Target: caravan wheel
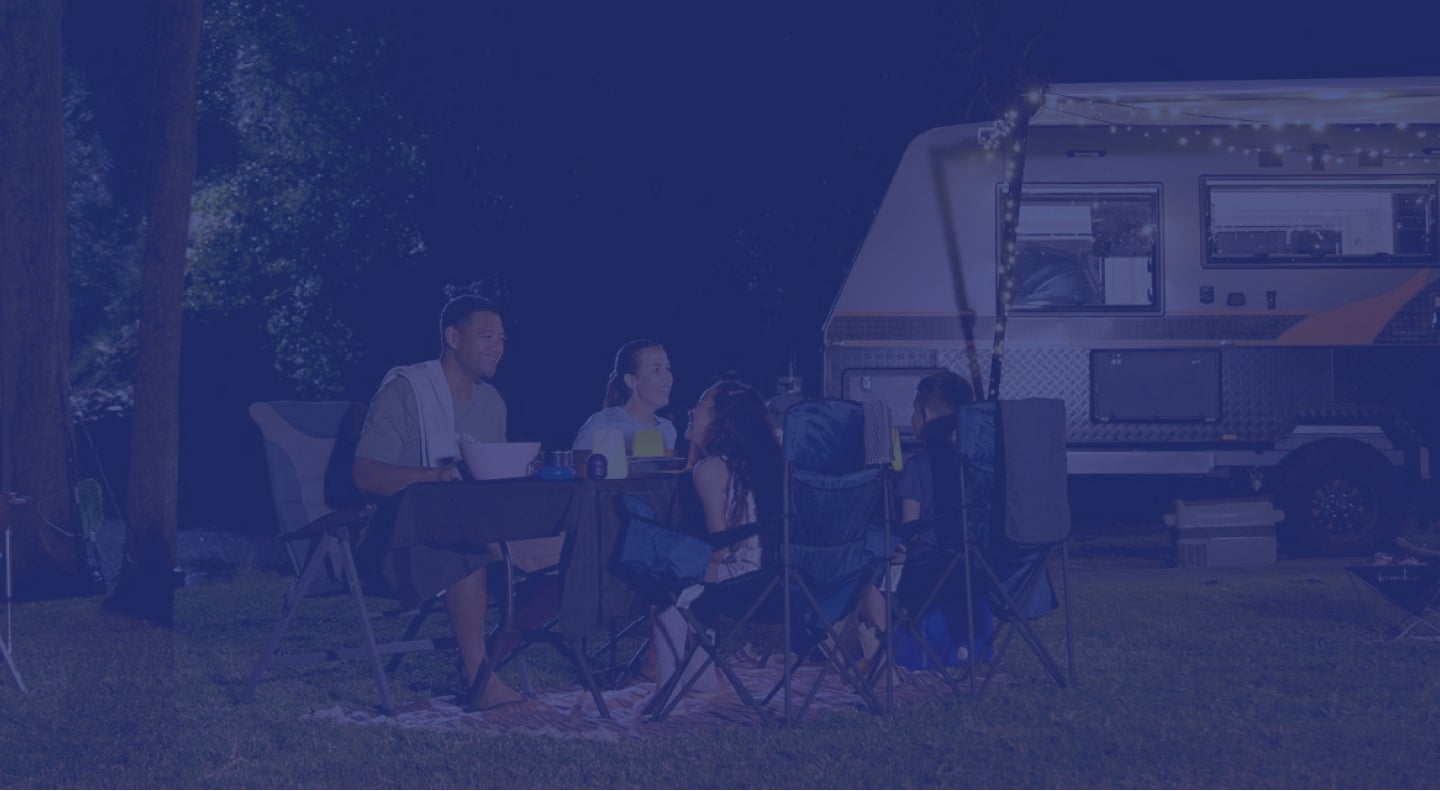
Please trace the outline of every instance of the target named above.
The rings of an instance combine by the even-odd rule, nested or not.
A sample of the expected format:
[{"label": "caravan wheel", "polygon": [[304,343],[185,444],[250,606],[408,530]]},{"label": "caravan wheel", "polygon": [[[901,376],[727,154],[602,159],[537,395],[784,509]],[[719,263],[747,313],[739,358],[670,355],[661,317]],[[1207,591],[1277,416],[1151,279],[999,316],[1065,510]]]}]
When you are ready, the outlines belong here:
[{"label": "caravan wheel", "polygon": [[1325,555],[1361,554],[1372,551],[1397,533],[1400,509],[1396,469],[1373,447],[1349,439],[1324,439],[1304,446],[1291,453],[1281,464],[1276,505],[1284,511],[1285,517],[1279,527],[1281,538],[1290,549],[1305,553]]}]

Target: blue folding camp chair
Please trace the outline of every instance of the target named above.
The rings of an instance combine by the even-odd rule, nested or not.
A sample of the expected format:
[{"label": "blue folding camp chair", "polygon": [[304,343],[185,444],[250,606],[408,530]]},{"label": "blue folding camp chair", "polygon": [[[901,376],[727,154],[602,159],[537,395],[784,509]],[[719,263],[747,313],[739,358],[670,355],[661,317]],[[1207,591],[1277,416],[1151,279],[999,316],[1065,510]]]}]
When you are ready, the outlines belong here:
[{"label": "blue folding camp chair", "polygon": [[[907,559],[898,590],[891,601],[897,659],[915,669],[932,670],[957,693],[968,687],[977,701],[990,683],[1014,636],[1018,634],[1061,688],[1073,677],[1073,628],[1070,616],[1068,558],[1064,545],[1071,528],[1067,490],[1063,403],[1052,398],[973,403],[958,411],[956,429],[957,479],[947,484],[958,488],[955,509],[899,528],[907,547]],[[1061,566],[1066,658],[1064,673],[1031,623],[1059,605],[1048,572],[1049,561],[1058,554]]]},{"label": "blue folding camp chair", "polygon": [[[830,671],[836,672],[870,710],[883,710],[854,660],[843,649],[845,635],[838,625],[856,610],[863,595],[875,580],[885,556],[872,536],[885,520],[886,467],[865,464],[864,410],[858,402],[830,399],[799,402],[788,409],[784,423],[782,445],[785,457],[783,516],[777,523],[746,526],[735,530],[760,534],[767,545],[766,561],[760,570],[724,581],[669,591],[695,637],[678,667],[686,667],[698,650],[706,655],[700,671],[715,663],[743,701],[767,723],[775,719],[768,707],[777,695],[782,695],[781,723],[799,723]],[[746,689],[727,659],[750,623],[780,626],[786,659],[781,678],[762,696]],[[662,702],[652,716],[663,720],[693,684],[697,675],[677,672],[656,698]],[[798,708],[792,702],[792,678],[799,665],[818,652],[823,665]],[[709,539],[725,545],[741,537],[728,530]]]}]

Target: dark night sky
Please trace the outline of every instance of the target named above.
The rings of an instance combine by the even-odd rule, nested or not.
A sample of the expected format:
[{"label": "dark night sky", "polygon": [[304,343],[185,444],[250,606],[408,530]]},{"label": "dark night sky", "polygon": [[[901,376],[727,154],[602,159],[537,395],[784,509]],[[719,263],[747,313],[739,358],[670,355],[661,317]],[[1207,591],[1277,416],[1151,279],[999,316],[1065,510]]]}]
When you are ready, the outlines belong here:
[{"label": "dark night sky", "polygon": [[[961,46],[970,15],[962,3],[475,3],[399,4],[374,0],[323,1],[311,6],[393,30],[406,57],[387,85],[401,108],[425,108],[430,151],[446,160],[435,171],[425,234],[431,262],[400,294],[394,315],[376,316],[371,347],[347,397],[366,400],[380,372],[434,353],[440,285],[498,273],[510,285],[512,343],[498,381],[512,404],[512,433],[561,444],[596,405],[614,347],[642,334],[664,340],[676,365],[679,414],[717,371],[737,369],[766,391],[792,352],[811,386],[818,386],[820,324],[907,142],[931,127],[961,122],[971,87]],[[986,40],[1004,44],[1012,27],[1049,19],[1045,36],[1032,53],[1032,70],[1054,82],[1440,75],[1440,12],[1433,3],[1368,3],[1343,11],[1265,3],[1044,3],[1006,5]],[[136,84],[144,82],[135,49],[144,29],[121,2],[70,0],[66,22],[67,59],[85,70],[118,162],[135,161],[142,119]],[[242,409],[251,400],[288,396],[279,382],[239,363],[188,387],[191,405],[184,454],[201,455],[207,446],[254,440]],[[741,265],[761,266],[781,295],[779,316],[736,315],[744,280],[723,274]],[[187,336],[187,361],[204,355],[225,333],[201,326]]]}]

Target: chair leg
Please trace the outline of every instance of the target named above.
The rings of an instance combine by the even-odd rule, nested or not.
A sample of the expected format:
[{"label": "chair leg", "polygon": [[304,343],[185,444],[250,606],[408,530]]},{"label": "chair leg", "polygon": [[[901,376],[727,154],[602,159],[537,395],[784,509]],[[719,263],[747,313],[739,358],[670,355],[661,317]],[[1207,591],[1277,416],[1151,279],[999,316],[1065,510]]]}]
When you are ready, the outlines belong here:
[{"label": "chair leg", "polygon": [[797,723],[815,696],[829,667],[833,666],[838,676],[858,694],[867,706],[877,713],[884,712],[883,708],[870,690],[862,675],[856,671],[849,658],[844,654],[843,639],[848,630],[843,633],[837,633],[833,624],[824,616],[822,608],[808,585],[802,579],[798,587],[815,616],[825,626],[824,631],[830,642],[828,649],[822,639],[817,645],[828,661],[822,668],[810,692],[807,696],[796,718]]},{"label": "chair leg", "polygon": [[[713,663],[725,677],[745,705],[757,713],[763,724],[769,724],[773,717],[761,702],[757,701],[727,661],[722,658],[721,644],[687,608],[677,608],[697,638],[695,643],[680,657],[674,673],[657,689],[656,697],[658,709],[651,715],[651,721],[658,722],[666,718],[695,684],[697,680]],[[692,674],[685,672],[695,654],[703,650],[707,657],[696,672]],[[747,622],[754,611],[773,587],[774,583],[740,621],[741,626]]]},{"label": "chair leg", "polygon": [[[422,603],[417,613],[408,626],[401,640],[402,643],[408,643],[416,638],[423,625],[434,612],[436,603],[440,601],[440,597],[435,597]],[[387,664],[385,670],[387,677],[394,677],[407,651],[399,651],[393,655]]]},{"label": "chair leg", "polygon": [[338,554],[343,565],[351,598],[355,606],[355,613],[369,656],[369,661],[376,684],[381,696],[383,709],[388,714],[394,712],[394,705],[385,671],[368,617],[368,610],[365,604],[352,551],[349,545],[348,530],[341,528],[337,532]]},{"label": "chair leg", "polygon": [[581,647],[590,663],[601,662],[605,654],[609,655],[601,667],[594,671],[598,677],[604,677],[604,684],[611,689],[619,689],[628,676],[638,672],[637,668],[641,667],[650,644],[650,637],[642,638],[639,646],[624,662],[620,661],[618,654],[618,643],[640,626],[648,622],[648,617],[642,616],[633,619],[621,629],[616,629],[616,619],[610,619],[609,636],[603,644],[593,650],[588,649],[582,640]]},{"label": "chair leg", "polygon": [[1063,602],[1066,640],[1067,662],[1067,677],[1072,686],[1075,682],[1074,637],[1071,613],[1070,586],[1071,582],[1069,573],[1068,552],[1068,539],[1060,543],[1063,593]]},{"label": "chair leg", "polygon": [[[380,695],[382,711],[388,714],[394,711],[393,700],[376,645],[349,546],[346,528],[340,527],[329,531],[320,539],[292,593],[286,597],[284,611],[261,656],[254,666],[239,698],[244,701],[251,699],[259,682],[270,668],[280,663],[279,645],[287,632],[300,606],[334,548],[342,558],[349,583],[349,589],[361,635],[365,642],[362,657],[369,661]],[[328,652],[336,656],[345,655],[339,652]]]},{"label": "chair leg", "polygon": [[[1066,679],[1048,649],[1039,639],[1023,613],[987,560],[982,556],[978,556],[978,563],[992,584],[1001,601],[1002,608],[1008,615],[1009,624],[1032,650],[1061,689],[1067,686]],[[1021,586],[1019,599],[1027,600],[1045,569],[1047,557],[1037,560],[1032,571]],[[998,664],[1003,649],[998,652],[994,663]],[[987,676],[987,682],[994,675],[992,673]]]},{"label": "chair leg", "polygon": [[21,692],[28,694],[28,691],[18,670],[14,663],[9,650],[2,640],[0,643],[0,655],[3,655],[4,660]]},{"label": "chair leg", "polygon": [[578,644],[570,641],[556,641],[556,647],[561,653],[566,655],[580,672],[582,683],[592,696],[601,717],[607,719],[611,716],[601,693],[597,682],[590,668],[584,652]]},{"label": "chair leg", "polygon": [[[275,662],[279,646],[312,582],[319,572],[325,552],[317,551],[312,553],[293,590],[286,594],[282,616],[272,633],[260,657],[254,665],[240,696],[240,701],[248,701],[252,696],[260,680]],[[328,545],[336,539],[332,534],[326,533],[318,543],[328,549]]]}]

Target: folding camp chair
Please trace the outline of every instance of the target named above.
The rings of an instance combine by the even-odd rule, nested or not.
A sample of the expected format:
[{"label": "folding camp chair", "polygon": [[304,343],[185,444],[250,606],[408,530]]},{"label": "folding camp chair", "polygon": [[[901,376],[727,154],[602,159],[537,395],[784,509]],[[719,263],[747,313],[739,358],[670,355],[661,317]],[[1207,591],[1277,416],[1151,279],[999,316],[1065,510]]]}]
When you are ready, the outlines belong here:
[{"label": "folding camp chair", "polygon": [[[912,662],[935,672],[957,693],[966,687],[978,699],[993,678],[1011,640],[1017,633],[1061,688],[1073,677],[1073,629],[1070,617],[1068,559],[1064,544],[1070,530],[1065,460],[1063,403],[1053,398],[975,403],[962,408],[957,417],[958,480],[951,484],[959,487],[959,514],[942,514],[901,528],[902,538],[908,542],[908,555],[900,587],[892,600],[895,641],[912,648]],[[1062,671],[1030,622],[1056,607],[1047,564],[1058,553],[1063,579],[1066,672]],[[917,534],[932,536],[930,541],[916,539]]]},{"label": "folding camp chair", "polygon": [[3,525],[3,551],[4,591],[6,606],[6,633],[0,641],[0,653],[16,684],[22,693],[29,693],[11,655],[13,645],[12,618],[11,608],[13,597],[11,550],[11,535],[10,510],[12,505],[22,501],[9,492],[0,492],[0,525]]},{"label": "folding camp chair", "polygon": [[[842,647],[861,599],[876,578],[885,557],[870,534],[885,521],[886,467],[864,464],[865,441],[863,411],[859,402],[830,399],[799,402],[787,410],[783,431],[785,458],[783,517],[778,524],[746,526],[735,531],[760,532],[768,547],[766,562],[759,571],[705,586],[676,598],[695,640],[677,666],[686,667],[697,650],[706,653],[702,673],[713,661],[748,706],[769,722],[768,704],[783,692],[782,723],[799,723],[830,671],[834,671],[872,711],[882,711],[861,670]],[[746,690],[727,659],[748,624],[773,624],[782,628],[785,660],[781,679],[761,698]],[[801,663],[818,651],[823,662],[798,710],[792,706],[792,678]],[[694,682],[695,676],[677,672],[657,698],[664,703],[652,716],[662,720]],[[709,537],[723,545],[741,537],[727,533]]]},{"label": "folding camp chair", "polygon": [[[1018,634],[1060,688],[1074,675],[1073,630],[1069,600],[1069,575],[1066,542],[1071,529],[1065,446],[1065,410],[1061,400],[1035,398],[971,404],[961,410],[959,428],[963,506],[961,511],[965,553],[965,586],[970,602],[982,596],[997,619],[995,655],[978,690],[974,685],[983,663],[972,661],[971,686],[977,700],[992,680],[1012,638]],[[1054,609],[1057,603],[1049,577],[1048,562],[1058,553],[1061,565],[1066,669],[1064,673],[1030,622]],[[980,647],[972,638],[968,654],[978,659]],[[978,634],[970,607],[969,635]]]},{"label": "folding camp chair", "polygon": [[1440,643],[1440,565],[1393,564],[1389,565],[1351,565],[1346,568],[1357,595],[1373,619],[1376,632],[1382,640],[1405,640]]},{"label": "folding camp chair", "polygon": [[[248,700],[267,671],[273,668],[344,659],[362,659],[369,663],[385,711],[395,708],[381,655],[393,655],[389,670],[392,674],[403,654],[453,644],[453,640],[416,639],[421,624],[435,608],[434,600],[424,603],[414,616],[402,640],[376,643],[352,544],[352,534],[363,534],[375,517],[374,508],[362,505],[350,481],[354,450],[365,411],[364,405],[352,402],[306,402],[282,401],[253,403],[249,412],[262,431],[273,497],[283,538],[296,566],[298,578],[286,592],[282,615],[242,689],[241,700]],[[354,606],[358,636],[358,645],[293,654],[284,653],[279,648],[305,597],[341,592],[348,594]]]}]

